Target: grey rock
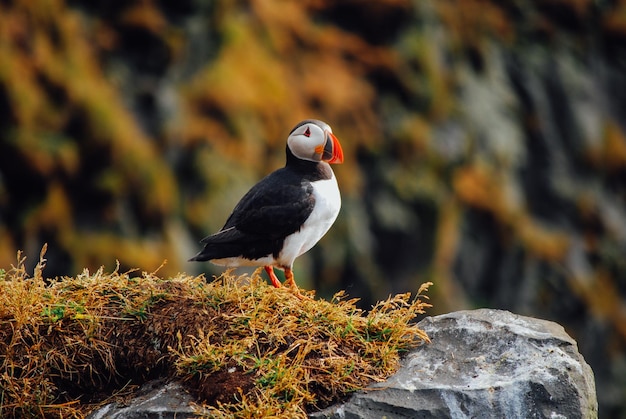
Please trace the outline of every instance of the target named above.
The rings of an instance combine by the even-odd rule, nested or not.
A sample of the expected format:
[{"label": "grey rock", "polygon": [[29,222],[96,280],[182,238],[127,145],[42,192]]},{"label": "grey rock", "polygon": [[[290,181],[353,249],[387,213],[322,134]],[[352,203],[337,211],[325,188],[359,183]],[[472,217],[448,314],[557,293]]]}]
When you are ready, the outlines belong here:
[{"label": "grey rock", "polygon": [[518,418],[596,418],[598,414],[593,372],[578,351],[576,342],[557,323],[517,315],[501,310],[480,309],[471,311],[462,311],[424,319],[419,324],[430,336],[432,343],[421,346],[408,354],[398,372],[385,382],[373,384],[370,389],[356,393],[345,403],[311,414],[310,418],[460,418],[495,417]]},{"label": "grey rock", "polygon": [[143,385],[137,396],[126,405],[121,405],[117,403],[108,404],[90,414],[86,419],[185,419],[197,416],[192,406],[193,400],[192,396],[186,392],[181,384],[176,382],[172,382],[164,384],[160,383],[151,382]]}]

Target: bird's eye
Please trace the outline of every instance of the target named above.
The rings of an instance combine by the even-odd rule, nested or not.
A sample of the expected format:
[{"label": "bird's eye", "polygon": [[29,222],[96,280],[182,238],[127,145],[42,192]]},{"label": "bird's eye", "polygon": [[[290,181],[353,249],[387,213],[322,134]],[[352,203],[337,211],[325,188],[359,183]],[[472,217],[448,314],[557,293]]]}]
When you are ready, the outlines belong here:
[{"label": "bird's eye", "polygon": [[311,134],[310,129],[311,128],[307,127],[305,133],[304,131],[304,136],[309,137],[310,137]]}]

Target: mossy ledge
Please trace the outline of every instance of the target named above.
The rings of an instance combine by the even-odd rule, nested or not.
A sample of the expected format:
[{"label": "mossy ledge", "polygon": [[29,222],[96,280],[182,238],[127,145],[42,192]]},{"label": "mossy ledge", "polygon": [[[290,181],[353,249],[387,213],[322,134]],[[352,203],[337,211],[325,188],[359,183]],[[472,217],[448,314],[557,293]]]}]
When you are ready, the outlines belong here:
[{"label": "mossy ledge", "polygon": [[18,253],[18,265],[0,271],[0,417],[39,417],[82,418],[100,404],[126,398],[142,383],[155,378],[173,379],[186,383],[198,401],[198,417],[306,417],[306,413],[322,408],[375,381],[384,380],[397,369],[402,352],[428,341],[427,335],[414,325],[415,317],[429,307],[425,294],[430,283],[424,284],[413,297],[408,293],[391,297],[366,312],[356,307],[356,301],[339,292],[329,301],[315,299],[312,292],[307,293],[310,299],[299,300],[289,290],[271,288],[258,274],[235,276],[230,271],[208,283],[203,276],[193,277],[184,274],[162,279],[155,273],[85,271],[75,277],[43,278],[44,250],[32,276],[26,272],[22,255]]}]

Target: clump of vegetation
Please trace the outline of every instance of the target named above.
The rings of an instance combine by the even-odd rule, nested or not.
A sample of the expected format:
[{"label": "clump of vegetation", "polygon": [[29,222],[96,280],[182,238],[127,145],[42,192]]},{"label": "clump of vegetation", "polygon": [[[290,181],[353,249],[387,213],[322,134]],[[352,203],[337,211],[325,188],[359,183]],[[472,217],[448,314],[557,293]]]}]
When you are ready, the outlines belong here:
[{"label": "clump of vegetation", "polygon": [[75,277],[44,279],[44,250],[32,276],[24,269],[24,259],[19,253],[17,265],[0,271],[0,417],[46,417],[81,418],[98,405],[129,393],[146,380],[159,377],[173,378],[189,384],[189,389],[198,398],[198,416],[221,417],[283,416],[305,417],[307,412],[324,407],[375,381],[383,380],[396,370],[401,353],[428,340],[427,335],[414,324],[415,317],[429,307],[423,294],[430,284],[424,284],[413,298],[408,294],[397,295],[377,304],[368,313],[356,308],[356,299],[348,299],[342,291],[328,301],[311,298],[299,300],[289,290],[271,288],[257,273],[237,277],[228,272],[208,283],[203,276],[193,277],[181,274],[170,278],[161,278],[155,273],[85,272]]}]

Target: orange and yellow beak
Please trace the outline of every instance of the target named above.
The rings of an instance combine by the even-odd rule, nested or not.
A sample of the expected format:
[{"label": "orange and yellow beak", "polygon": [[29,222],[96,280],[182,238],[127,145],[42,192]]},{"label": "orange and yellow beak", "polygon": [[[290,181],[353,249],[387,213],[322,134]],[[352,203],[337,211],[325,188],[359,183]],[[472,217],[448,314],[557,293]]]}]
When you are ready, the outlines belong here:
[{"label": "orange and yellow beak", "polygon": [[338,163],[343,163],[343,151],[339,142],[336,136],[331,132],[327,132],[326,140],[323,147],[323,151],[322,160],[331,164]]}]

